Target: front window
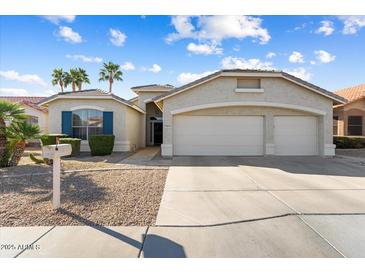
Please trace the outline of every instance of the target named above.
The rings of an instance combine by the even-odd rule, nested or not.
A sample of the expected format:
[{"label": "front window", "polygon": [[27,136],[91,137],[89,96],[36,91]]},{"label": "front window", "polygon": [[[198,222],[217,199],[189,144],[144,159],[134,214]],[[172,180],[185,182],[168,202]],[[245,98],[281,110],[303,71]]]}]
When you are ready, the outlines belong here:
[{"label": "front window", "polygon": [[34,116],[28,116],[26,120],[27,123],[33,125],[38,125],[38,117]]},{"label": "front window", "polygon": [[83,140],[87,140],[89,135],[97,135],[102,134],[103,130],[103,115],[102,111],[90,109],[84,109],[80,110],[72,111],[72,116],[73,138],[79,138]]},{"label": "front window", "polygon": [[334,116],[333,119],[333,135],[338,135],[338,116]]},{"label": "front window", "polygon": [[362,116],[349,116],[348,119],[348,130],[347,135],[352,136],[361,136],[362,134]]}]

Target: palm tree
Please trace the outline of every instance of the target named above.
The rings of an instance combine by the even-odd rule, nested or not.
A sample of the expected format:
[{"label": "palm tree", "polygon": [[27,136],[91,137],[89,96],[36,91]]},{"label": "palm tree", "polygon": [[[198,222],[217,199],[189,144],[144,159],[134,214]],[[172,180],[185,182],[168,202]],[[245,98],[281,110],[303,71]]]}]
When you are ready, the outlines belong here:
[{"label": "palm tree", "polygon": [[79,81],[80,82],[78,69],[74,68],[76,69],[70,69],[70,71],[65,73],[65,86],[68,86],[70,83],[72,87],[72,91],[74,92],[76,91],[76,87],[79,85]]},{"label": "palm tree", "polygon": [[62,93],[64,92],[65,80],[66,75],[62,68],[58,68],[60,69],[54,69],[52,75],[52,86],[59,85]]},{"label": "palm tree", "polygon": [[114,81],[116,80],[123,81],[122,76],[123,74],[121,70],[120,72],[120,66],[111,62],[109,62],[103,64],[103,68],[100,70],[99,77],[99,81],[108,81],[109,83],[109,93],[113,92],[112,91],[112,86]]},{"label": "palm tree", "polygon": [[0,162],[6,154],[7,137],[6,134],[6,122],[10,123],[19,121],[27,119],[26,118],[26,116],[23,108],[22,108],[17,104],[11,103],[7,101],[3,100],[0,100]]},{"label": "palm tree", "polygon": [[21,121],[19,122],[14,122],[9,126],[7,135],[10,141],[14,143],[14,150],[11,158],[8,165],[11,166],[17,166],[24,152],[27,140],[35,139],[39,137],[40,129],[38,125],[33,125],[29,124],[25,121]]},{"label": "palm tree", "polygon": [[81,91],[82,89],[82,84],[85,83],[90,84],[90,82],[88,74],[85,72],[87,71],[81,68],[78,68],[79,78],[78,86],[78,90]]}]

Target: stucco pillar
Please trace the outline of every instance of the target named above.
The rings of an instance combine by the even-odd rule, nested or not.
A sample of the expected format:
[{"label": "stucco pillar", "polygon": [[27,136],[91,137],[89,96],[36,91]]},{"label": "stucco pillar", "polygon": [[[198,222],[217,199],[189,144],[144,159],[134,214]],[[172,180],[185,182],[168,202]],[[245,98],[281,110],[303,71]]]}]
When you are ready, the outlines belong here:
[{"label": "stucco pillar", "polygon": [[264,117],[264,154],[267,155],[273,155],[275,154],[274,135],[274,118],[273,114],[269,113],[266,113]]},{"label": "stucco pillar", "polygon": [[[332,138],[332,127],[329,128],[331,131],[327,133],[326,132],[327,127],[326,122],[326,116],[319,116],[318,119],[318,139],[319,151],[319,155],[324,156],[334,156],[335,154],[335,146],[333,143]],[[326,138],[326,134],[330,134],[331,138]],[[332,119],[331,122],[331,127],[332,125]],[[326,140],[329,139],[331,140]]]},{"label": "stucco pillar", "polygon": [[144,115],[141,115],[141,129],[140,127],[141,135],[141,140],[140,138],[141,146],[142,148],[146,147],[146,114],[142,114]]},{"label": "stucco pillar", "polygon": [[161,155],[164,157],[172,157],[173,155],[173,144],[172,146],[173,135],[172,130],[173,132],[173,127],[172,122],[173,124],[173,118],[171,114],[167,111],[164,111],[163,118],[163,144],[161,144]]}]

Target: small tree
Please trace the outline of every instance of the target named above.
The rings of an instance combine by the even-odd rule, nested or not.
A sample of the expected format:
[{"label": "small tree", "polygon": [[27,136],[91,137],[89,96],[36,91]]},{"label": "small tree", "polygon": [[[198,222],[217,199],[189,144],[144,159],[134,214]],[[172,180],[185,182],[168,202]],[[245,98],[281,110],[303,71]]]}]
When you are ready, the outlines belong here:
[{"label": "small tree", "polygon": [[109,93],[112,93],[112,87],[113,83],[115,80],[119,81],[123,81],[122,76],[123,74],[121,70],[120,71],[120,66],[111,62],[107,62],[109,63],[104,63],[103,67],[100,71],[99,76],[99,81],[108,81],[109,83]]},{"label": "small tree", "polygon": [[25,150],[26,142],[28,140],[39,138],[40,130],[39,125],[33,125],[29,124],[25,121],[21,121],[19,122],[13,122],[9,127],[7,131],[8,139],[14,143],[14,150],[11,158],[8,165],[11,166],[17,166]]},{"label": "small tree", "polygon": [[20,105],[3,100],[0,100],[0,161],[1,163],[3,159],[7,153],[6,148],[7,150],[7,138],[6,131],[7,133],[6,126],[6,122],[10,124],[11,123],[20,121],[26,119],[26,116],[24,112],[24,109],[20,107]]}]

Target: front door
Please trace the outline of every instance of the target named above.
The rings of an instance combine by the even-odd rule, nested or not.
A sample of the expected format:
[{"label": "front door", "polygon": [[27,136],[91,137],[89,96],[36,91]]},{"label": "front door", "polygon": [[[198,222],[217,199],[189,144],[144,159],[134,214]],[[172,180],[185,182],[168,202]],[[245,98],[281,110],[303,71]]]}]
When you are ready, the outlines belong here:
[{"label": "front door", "polygon": [[162,122],[162,121],[156,121],[152,124],[153,126],[153,145],[158,145],[162,144],[163,129]]}]

